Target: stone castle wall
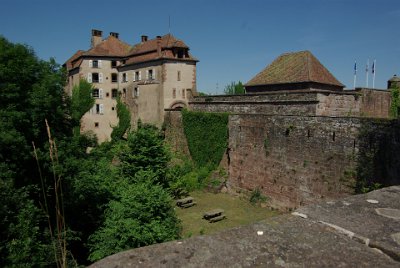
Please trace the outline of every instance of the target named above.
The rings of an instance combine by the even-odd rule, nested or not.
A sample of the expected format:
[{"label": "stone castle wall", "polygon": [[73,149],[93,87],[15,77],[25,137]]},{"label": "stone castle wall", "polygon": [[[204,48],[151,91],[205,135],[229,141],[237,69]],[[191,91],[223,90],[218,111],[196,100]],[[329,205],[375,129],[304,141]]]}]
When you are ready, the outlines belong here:
[{"label": "stone castle wall", "polygon": [[354,180],[353,176],[356,165],[355,158],[358,152],[357,141],[358,130],[360,123],[358,119],[352,118],[339,118],[287,116],[247,115],[231,115],[229,122],[229,182],[231,187],[249,190],[259,189],[269,198],[269,202],[272,207],[289,209],[312,203],[322,198],[338,198],[354,192]]},{"label": "stone castle wall", "polygon": [[194,98],[189,104],[191,109],[196,111],[215,112],[225,112],[247,114],[291,115],[328,116],[351,117],[362,117],[385,118],[389,118],[390,100],[390,92],[385,90],[378,90],[360,88],[356,90],[347,90],[339,92],[334,91],[314,90],[268,92],[258,94],[236,95],[204,96]]}]

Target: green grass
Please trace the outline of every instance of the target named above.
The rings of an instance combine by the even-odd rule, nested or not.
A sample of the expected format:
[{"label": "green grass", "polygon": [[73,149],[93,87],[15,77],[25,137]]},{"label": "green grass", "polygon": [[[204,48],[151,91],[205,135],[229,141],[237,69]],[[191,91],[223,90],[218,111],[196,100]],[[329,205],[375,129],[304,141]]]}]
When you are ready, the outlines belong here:
[{"label": "green grass", "polygon": [[[200,191],[195,191],[190,194],[198,205],[184,209],[174,206],[178,216],[182,222],[182,238],[213,233],[226,229],[256,222],[278,214],[278,212],[269,210],[269,209],[253,205],[246,199],[232,196],[227,194],[220,193],[216,194]],[[217,208],[223,209],[227,218],[221,221],[213,223],[210,223],[206,220],[202,219],[204,213]]]}]

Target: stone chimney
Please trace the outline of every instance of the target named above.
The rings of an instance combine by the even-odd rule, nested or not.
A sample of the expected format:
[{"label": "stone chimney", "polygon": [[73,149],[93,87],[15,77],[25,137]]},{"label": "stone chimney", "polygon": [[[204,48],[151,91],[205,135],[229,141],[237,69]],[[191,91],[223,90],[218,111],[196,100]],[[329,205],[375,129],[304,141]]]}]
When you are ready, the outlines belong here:
[{"label": "stone chimney", "polygon": [[119,37],[119,33],[114,32],[110,32],[110,36],[112,36],[118,39]]},{"label": "stone chimney", "polygon": [[161,57],[161,36],[157,36],[157,53],[158,57]]},{"label": "stone chimney", "polygon": [[143,43],[148,41],[148,36],[144,35],[142,35],[141,38],[141,42]]},{"label": "stone chimney", "polygon": [[96,46],[101,43],[102,39],[102,31],[94,29],[92,29],[91,44],[91,46],[92,48]]}]

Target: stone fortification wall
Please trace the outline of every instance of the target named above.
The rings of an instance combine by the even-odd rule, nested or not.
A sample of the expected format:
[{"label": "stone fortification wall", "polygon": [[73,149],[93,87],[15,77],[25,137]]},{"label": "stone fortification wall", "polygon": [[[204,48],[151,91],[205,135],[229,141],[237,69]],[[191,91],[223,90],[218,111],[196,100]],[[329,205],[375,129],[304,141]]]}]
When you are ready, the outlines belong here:
[{"label": "stone fortification wall", "polygon": [[189,104],[191,109],[196,111],[213,112],[228,112],[232,113],[261,114],[298,115],[315,115],[316,107],[318,103],[317,94],[316,92],[273,92],[269,93],[261,94],[237,95],[204,96],[194,98]]},{"label": "stone fortification wall", "polygon": [[307,117],[293,116],[243,115],[231,115],[229,123],[229,182],[231,187],[250,190],[258,188],[269,198],[271,207],[288,209],[311,203],[323,198],[337,198],[354,192],[355,180],[356,156],[358,152],[357,137],[360,120],[352,118]]},{"label": "stone fortification wall", "polygon": [[378,90],[361,88],[356,90],[361,94],[360,115],[365,117],[384,118],[388,118],[390,109],[391,101],[391,96],[390,91],[386,90]]},{"label": "stone fortification wall", "polygon": [[190,158],[190,153],[188,147],[187,140],[184,132],[182,120],[182,115],[180,111],[174,111],[165,111],[164,124],[164,130],[165,140],[168,145],[174,153],[182,154]]},{"label": "stone fortification wall", "polygon": [[359,117],[388,118],[390,106],[390,91],[359,88],[356,90],[348,90],[340,92],[334,91],[315,90],[309,91],[284,91],[242,95],[228,95],[195,97],[189,104],[191,109],[196,111],[215,112],[225,112],[247,114],[291,115],[331,116],[338,117]]},{"label": "stone fortification wall", "polygon": [[353,91],[349,92],[335,93],[328,92],[324,92],[318,93],[317,97],[319,102],[317,106],[316,113],[315,115],[322,116],[338,116],[342,117],[347,116],[360,116],[361,99],[359,94]]}]

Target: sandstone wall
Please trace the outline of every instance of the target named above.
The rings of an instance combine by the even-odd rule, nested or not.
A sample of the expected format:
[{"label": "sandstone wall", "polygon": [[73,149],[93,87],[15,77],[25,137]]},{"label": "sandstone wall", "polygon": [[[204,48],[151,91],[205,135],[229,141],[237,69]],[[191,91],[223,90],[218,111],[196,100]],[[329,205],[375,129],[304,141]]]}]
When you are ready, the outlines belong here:
[{"label": "sandstone wall", "polygon": [[318,103],[317,94],[314,92],[281,92],[277,93],[272,93],[265,94],[233,95],[209,96],[196,97],[189,103],[192,110],[210,112],[225,112],[236,113],[257,114],[264,113],[262,114],[297,115],[315,115],[316,106]]},{"label": "sandstone wall", "polygon": [[252,190],[259,187],[264,194],[270,198],[270,203],[272,207],[288,209],[311,203],[324,198],[337,198],[352,193],[354,189],[354,171],[356,167],[355,157],[358,153],[357,136],[360,123],[358,119],[348,118],[312,117],[288,116],[246,115],[231,115],[229,122],[229,182],[231,187]]},{"label": "sandstone wall", "polygon": [[360,116],[379,118],[389,118],[389,113],[391,102],[391,96],[389,91],[387,90],[360,89],[358,89],[361,95]]}]

